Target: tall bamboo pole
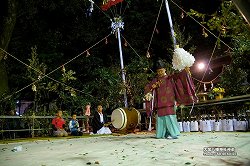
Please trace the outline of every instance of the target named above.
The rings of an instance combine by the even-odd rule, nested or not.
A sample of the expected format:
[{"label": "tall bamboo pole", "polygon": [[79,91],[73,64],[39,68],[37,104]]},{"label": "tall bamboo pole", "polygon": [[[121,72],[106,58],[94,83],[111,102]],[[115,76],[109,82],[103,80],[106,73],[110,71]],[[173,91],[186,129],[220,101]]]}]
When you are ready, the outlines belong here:
[{"label": "tall bamboo pole", "polygon": [[175,49],[176,47],[176,38],[175,38],[173,25],[171,15],[169,7],[168,0],[165,0],[166,9],[167,11],[168,19],[170,27],[171,34],[174,46]]},{"label": "tall bamboo pole", "polygon": [[125,70],[124,69],[123,58],[122,47],[121,43],[120,30],[123,29],[124,23],[124,21],[123,23],[120,17],[116,18],[114,18],[114,22],[112,22],[111,27],[114,33],[117,33],[119,48],[120,58],[120,62],[122,77],[122,79],[124,87],[123,93],[124,97],[124,103],[125,107],[128,107],[127,95],[126,84]]}]

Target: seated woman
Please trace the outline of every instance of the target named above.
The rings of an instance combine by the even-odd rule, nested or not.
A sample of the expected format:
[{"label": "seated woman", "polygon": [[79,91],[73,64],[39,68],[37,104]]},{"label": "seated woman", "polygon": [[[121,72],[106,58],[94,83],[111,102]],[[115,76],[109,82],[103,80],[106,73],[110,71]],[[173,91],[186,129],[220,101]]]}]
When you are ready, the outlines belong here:
[{"label": "seated woman", "polygon": [[112,133],[108,126],[109,124],[107,122],[107,117],[105,113],[103,113],[103,109],[102,105],[98,105],[97,110],[94,114],[94,116],[92,120],[92,126],[94,135],[95,134],[110,134]]}]

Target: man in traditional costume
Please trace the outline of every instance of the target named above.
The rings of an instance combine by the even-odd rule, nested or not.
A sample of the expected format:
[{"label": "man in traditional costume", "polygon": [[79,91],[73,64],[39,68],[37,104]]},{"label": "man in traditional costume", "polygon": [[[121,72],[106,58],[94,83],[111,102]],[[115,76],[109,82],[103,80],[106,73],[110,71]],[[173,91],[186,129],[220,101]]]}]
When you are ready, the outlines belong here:
[{"label": "man in traditional costume", "polygon": [[153,111],[157,111],[156,130],[156,138],[166,138],[170,139],[172,138],[176,139],[180,133],[177,121],[176,115],[176,111],[177,105],[176,103],[186,105],[197,101],[197,98],[195,94],[194,85],[191,79],[189,74],[186,70],[182,70],[180,73],[172,75],[167,75],[162,61],[158,60],[156,65],[157,77],[153,79],[150,83],[146,85],[145,89],[146,107],[146,112],[149,118],[151,116]]}]

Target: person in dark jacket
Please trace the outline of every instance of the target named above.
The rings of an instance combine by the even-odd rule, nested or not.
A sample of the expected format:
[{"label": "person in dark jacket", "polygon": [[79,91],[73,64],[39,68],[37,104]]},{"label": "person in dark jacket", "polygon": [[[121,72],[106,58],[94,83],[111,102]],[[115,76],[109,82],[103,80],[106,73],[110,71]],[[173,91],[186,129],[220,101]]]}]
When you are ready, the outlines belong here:
[{"label": "person in dark jacket", "polygon": [[97,110],[94,114],[94,116],[92,120],[92,126],[94,135],[95,134],[110,134],[112,133],[108,126],[109,125],[107,119],[107,115],[103,112],[103,108],[102,105],[98,105]]}]

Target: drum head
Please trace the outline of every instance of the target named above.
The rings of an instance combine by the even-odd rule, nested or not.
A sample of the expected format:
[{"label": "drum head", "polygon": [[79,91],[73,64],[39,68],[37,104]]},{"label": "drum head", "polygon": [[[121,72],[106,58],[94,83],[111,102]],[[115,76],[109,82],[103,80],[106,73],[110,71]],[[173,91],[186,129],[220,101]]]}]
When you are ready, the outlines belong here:
[{"label": "drum head", "polygon": [[112,124],[115,128],[120,129],[124,129],[126,127],[127,123],[127,117],[125,112],[122,108],[118,108],[116,109],[112,112],[111,119]]}]

